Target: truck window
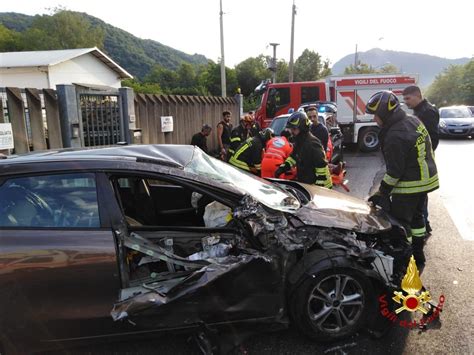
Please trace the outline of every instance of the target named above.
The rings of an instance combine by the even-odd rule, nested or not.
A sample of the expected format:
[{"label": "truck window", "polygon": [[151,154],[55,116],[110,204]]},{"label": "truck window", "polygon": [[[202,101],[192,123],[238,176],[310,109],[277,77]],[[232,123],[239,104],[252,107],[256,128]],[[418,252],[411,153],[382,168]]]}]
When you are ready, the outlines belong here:
[{"label": "truck window", "polygon": [[320,96],[319,87],[317,86],[311,86],[309,87],[301,87],[301,104],[320,100]]},{"label": "truck window", "polygon": [[268,118],[272,118],[275,117],[277,111],[289,105],[290,103],[290,87],[284,88],[273,88],[270,90],[266,108]]}]

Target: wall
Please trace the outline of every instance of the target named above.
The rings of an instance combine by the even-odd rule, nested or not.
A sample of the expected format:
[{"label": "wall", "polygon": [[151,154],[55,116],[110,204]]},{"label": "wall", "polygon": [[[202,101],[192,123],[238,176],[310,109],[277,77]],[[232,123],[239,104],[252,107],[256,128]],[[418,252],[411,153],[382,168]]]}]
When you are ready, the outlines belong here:
[{"label": "wall", "polygon": [[119,79],[117,74],[97,58],[90,54],[86,54],[65,62],[50,67],[50,82],[53,89],[59,84],[69,84],[76,83],[98,85],[108,86],[116,88],[121,88],[121,80]]},{"label": "wall", "polygon": [[50,88],[48,81],[47,67],[26,67],[22,68],[13,68],[9,69],[5,68],[0,68],[0,87],[23,87],[41,89],[46,88]]}]

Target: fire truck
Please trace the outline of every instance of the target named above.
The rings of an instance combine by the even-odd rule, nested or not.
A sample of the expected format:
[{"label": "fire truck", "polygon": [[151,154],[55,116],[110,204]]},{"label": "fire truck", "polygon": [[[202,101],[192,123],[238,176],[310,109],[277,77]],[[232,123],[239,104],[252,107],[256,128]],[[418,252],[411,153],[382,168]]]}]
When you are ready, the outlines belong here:
[{"label": "fire truck", "polygon": [[379,149],[379,142],[378,135],[379,129],[374,121],[373,116],[365,113],[365,105],[370,96],[379,90],[391,90],[401,99],[401,95],[404,88],[410,85],[416,85],[418,81],[418,76],[413,74],[368,74],[362,75],[332,76],[321,80],[310,82],[278,83],[273,84],[268,80],[261,83],[255,90],[256,94],[261,94],[261,102],[259,107],[256,111],[256,118],[263,128],[268,126],[274,117],[287,113],[291,109],[297,110],[301,105],[309,103],[317,103],[323,101],[330,101],[337,103],[337,120],[344,136],[344,143],[356,143],[361,151],[368,152]]}]

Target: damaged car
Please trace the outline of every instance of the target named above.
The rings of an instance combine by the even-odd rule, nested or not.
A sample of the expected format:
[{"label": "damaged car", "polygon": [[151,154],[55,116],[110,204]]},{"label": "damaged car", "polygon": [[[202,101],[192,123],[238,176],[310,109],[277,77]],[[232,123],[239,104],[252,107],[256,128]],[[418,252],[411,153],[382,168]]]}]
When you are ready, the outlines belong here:
[{"label": "damaged car", "polygon": [[[28,353],[33,349],[60,348],[85,341],[121,339],[125,335],[150,335],[163,330],[184,330],[197,333],[202,344],[208,344],[206,337],[221,326],[250,323],[286,327],[292,324],[315,341],[332,341],[351,335],[361,329],[380,329],[376,300],[378,295],[400,285],[411,251],[402,228],[380,210],[376,210],[365,202],[334,191],[286,180],[267,181],[241,171],[209,156],[194,146],[164,145],[132,145],[102,148],[47,151],[9,157],[0,161],[0,282],[2,309],[0,316],[0,342],[3,348],[15,353]],[[202,345],[205,352],[214,347]]]}]

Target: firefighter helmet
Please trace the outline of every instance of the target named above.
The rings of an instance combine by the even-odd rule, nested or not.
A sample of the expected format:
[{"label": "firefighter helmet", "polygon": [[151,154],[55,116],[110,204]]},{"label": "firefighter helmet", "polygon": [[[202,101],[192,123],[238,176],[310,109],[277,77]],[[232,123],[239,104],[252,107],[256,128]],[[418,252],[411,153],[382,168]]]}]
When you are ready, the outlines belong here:
[{"label": "firefighter helmet", "polygon": [[266,142],[271,139],[271,138],[275,136],[274,132],[272,128],[266,128],[259,132],[259,134],[260,136],[263,141]]},{"label": "firefighter helmet", "polygon": [[305,112],[296,111],[288,119],[286,127],[289,128],[299,128],[301,132],[308,132],[311,123],[307,116]]},{"label": "firefighter helmet", "polygon": [[398,98],[390,91],[380,91],[371,96],[367,103],[366,108],[366,113],[376,115],[383,120],[393,113],[400,105]]}]

